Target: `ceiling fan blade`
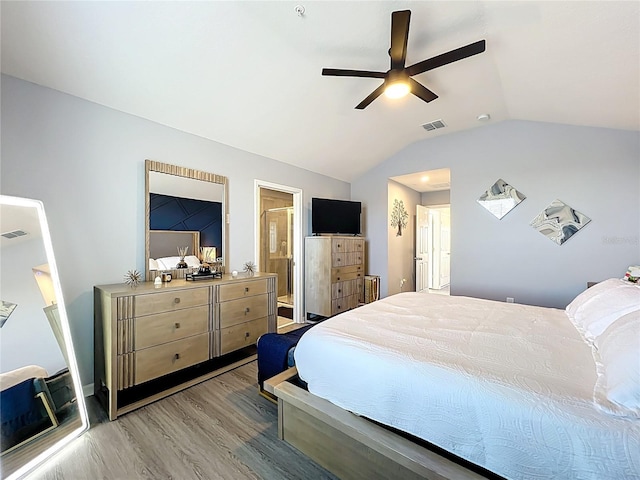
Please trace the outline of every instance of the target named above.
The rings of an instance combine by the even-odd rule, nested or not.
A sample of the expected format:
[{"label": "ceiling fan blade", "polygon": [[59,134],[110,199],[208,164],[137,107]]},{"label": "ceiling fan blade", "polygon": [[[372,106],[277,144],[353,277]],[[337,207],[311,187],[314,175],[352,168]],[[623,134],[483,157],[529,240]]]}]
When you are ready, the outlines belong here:
[{"label": "ceiling fan blade", "polygon": [[413,79],[409,78],[409,82],[411,93],[428,103],[438,98],[436,94]]},{"label": "ceiling fan blade", "polygon": [[485,51],[485,40],[481,40],[479,41],[423,61],[415,64],[406,68],[405,72],[410,76],[416,75],[456,61],[481,53]]},{"label": "ceiling fan blade", "polygon": [[365,108],[384,92],[385,87],[385,83],[383,83],[368,96],[359,104],[354,108],[357,109],[363,109]]},{"label": "ceiling fan blade", "polygon": [[404,68],[406,59],[409,28],[411,10],[404,10],[402,11],[396,11],[392,13],[391,36],[391,46],[389,52],[391,59],[391,69],[395,69],[400,70]]},{"label": "ceiling fan blade", "polygon": [[357,77],[380,78],[385,78],[386,74],[385,72],[379,72],[365,71],[355,70],[339,69],[323,68],[322,75],[327,76],[340,76]]}]

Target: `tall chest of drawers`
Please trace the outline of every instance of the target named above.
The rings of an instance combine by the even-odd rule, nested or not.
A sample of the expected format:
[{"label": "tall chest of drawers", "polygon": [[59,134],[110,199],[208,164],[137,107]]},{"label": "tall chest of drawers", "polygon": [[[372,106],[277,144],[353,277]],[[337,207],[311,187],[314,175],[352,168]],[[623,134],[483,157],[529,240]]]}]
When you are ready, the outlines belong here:
[{"label": "tall chest of drawers", "polygon": [[314,236],[305,238],[305,307],[307,314],[312,314],[328,317],[356,307],[364,301],[364,279],[365,239],[358,237],[330,236]]},{"label": "tall chest of drawers", "polygon": [[277,331],[277,318],[276,275],[257,274],[252,277],[233,278],[227,275],[224,279],[195,281],[177,280],[156,287],[149,281],[133,288],[121,284],[94,287],[95,394],[107,411],[111,419],[255,359],[255,345],[258,337],[264,333]]}]

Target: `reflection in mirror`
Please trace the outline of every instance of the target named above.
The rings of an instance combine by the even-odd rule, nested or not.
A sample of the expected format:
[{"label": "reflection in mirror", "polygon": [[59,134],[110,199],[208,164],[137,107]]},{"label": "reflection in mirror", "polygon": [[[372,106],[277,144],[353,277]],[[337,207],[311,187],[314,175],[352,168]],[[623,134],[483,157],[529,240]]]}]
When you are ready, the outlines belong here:
[{"label": "reflection in mirror", "polygon": [[218,268],[226,264],[228,232],[226,228],[227,196],[226,188],[227,178],[219,175],[149,160],[145,161],[146,178],[145,191],[146,203],[145,248],[146,276],[147,280],[152,280],[161,272],[170,272],[173,278],[184,278],[186,274],[190,274],[199,270],[203,262],[219,263]]},{"label": "reflection in mirror", "polygon": [[40,201],[0,195],[0,215],[2,219],[0,279],[2,286],[0,302],[0,409],[1,431],[0,460],[2,478],[20,478],[88,428],[88,420],[59,281],[43,206]]}]

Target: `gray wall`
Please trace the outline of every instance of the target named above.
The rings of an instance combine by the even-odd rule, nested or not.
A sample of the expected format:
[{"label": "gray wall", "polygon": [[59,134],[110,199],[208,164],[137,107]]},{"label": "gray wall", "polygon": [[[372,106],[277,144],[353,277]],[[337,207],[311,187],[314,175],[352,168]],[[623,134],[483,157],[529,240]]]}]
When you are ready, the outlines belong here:
[{"label": "gray wall", "polygon": [[1,87],[2,145],[1,194],[39,199],[44,202],[78,359],[82,380],[85,385],[93,383],[93,285],[121,282],[128,269],[144,272],[144,160],[151,159],[224,175],[229,178],[229,205],[230,221],[229,270],[242,270],[243,263],[254,259],[254,178],[299,188],[304,192],[303,232],[307,233],[311,197],[350,198],[350,184],[192,135],[46,88],[3,75]]},{"label": "gray wall", "polygon": [[[38,237],[32,240],[20,243],[14,246],[3,246],[0,272],[1,300],[17,304],[17,306],[0,331],[0,372],[6,372],[29,365],[37,365],[45,368],[50,376],[67,366],[65,360],[43,309],[46,305],[31,268],[48,263],[42,238]],[[38,232],[28,232],[33,234]]]},{"label": "gray wall", "polygon": [[[586,281],[598,281],[611,277],[622,277],[627,267],[640,261],[640,133],[636,132],[522,121],[509,121],[464,132],[437,137],[410,145],[352,183],[352,198],[366,203],[365,233],[369,242],[368,271],[382,276],[381,291],[382,296],[394,291],[388,284],[397,280],[389,274],[387,254],[392,255],[388,239],[388,217],[384,195],[389,177],[427,170],[447,167],[451,169],[451,187],[450,194],[452,235],[451,258],[451,294],[468,295],[504,301],[507,296],[515,298],[516,302],[564,308],[571,299],[586,287]],[[560,247],[529,226],[529,222],[557,197],[591,218],[592,222]],[[499,220],[477,204],[476,199],[500,177],[527,196],[517,208]]]},{"label": "gray wall", "polygon": [[[416,207],[420,202],[421,193],[389,179],[388,186],[388,209],[387,218],[390,220],[395,200],[401,200],[405,209],[408,213],[407,226],[401,229],[402,235],[398,235],[398,226],[392,226],[388,220],[389,229],[387,231],[388,243],[388,271],[386,275],[389,281],[387,294],[391,295],[397,293],[415,290],[415,263],[414,259],[415,243]],[[379,275],[375,270],[368,273]],[[369,240],[374,242],[378,238]]]},{"label": "gray wall", "polygon": [[444,191],[427,192],[421,193],[421,205],[427,206],[446,205],[450,203],[450,190],[442,190]]}]

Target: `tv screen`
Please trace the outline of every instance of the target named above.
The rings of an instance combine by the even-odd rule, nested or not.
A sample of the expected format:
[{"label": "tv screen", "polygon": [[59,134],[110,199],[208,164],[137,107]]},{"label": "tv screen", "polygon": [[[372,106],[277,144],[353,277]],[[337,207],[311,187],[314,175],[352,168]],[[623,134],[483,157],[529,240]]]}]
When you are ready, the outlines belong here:
[{"label": "tv screen", "polygon": [[312,234],[344,234],[359,235],[361,232],[361,202],[316,198],[312,198]]}]

